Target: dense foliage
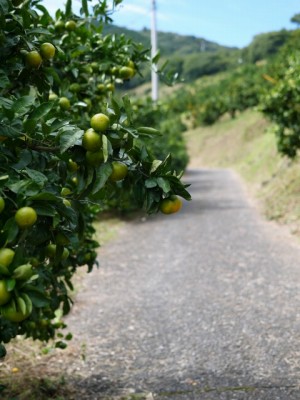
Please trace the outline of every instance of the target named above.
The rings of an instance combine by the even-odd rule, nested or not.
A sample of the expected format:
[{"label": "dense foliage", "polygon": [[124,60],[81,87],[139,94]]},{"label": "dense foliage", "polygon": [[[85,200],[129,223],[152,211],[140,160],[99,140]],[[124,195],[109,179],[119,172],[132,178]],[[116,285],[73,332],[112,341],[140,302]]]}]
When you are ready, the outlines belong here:
[{"label": "dense foliage", "polygon": [[[112,199],[118,203],[125,193],[130,193],[136,205],[143,208],[149,213],[157,212],[167,198],[173,199],[175,195],[190,198],[177,173],[172,170],[170,155],[161,162],[141,144],[141,139],[160,137],[154,126],[146,126],[143,119],[138,118],[128,96],[116,99],[113,95],[115,87],[134,77],[144,63],[150,63],[148,51],[123,35],[103,35],[103,24],[111,20],[106,1],[100,1],[91,8],[87,0],[81,0],[80,16],[73,13],[71,0],[67,1],[65,11],[58,10],[53,20],[40,0],[2,0],[0,4],[0,39],[1,43],[0,94],[0,290],[0,343],[6,343],[18,334],[44,340],[55,337],[56,331],[64,326],[59,317],[69,312],[72,302],[69,291],[73,288],[71,278],[78,267],[87,265],[90,272],[96,262],[96,250],[98,243],[93,239],[94,230],[92,224],[98,212]],[[64,348],[65,343],[59,340],[56,345]],[[0,346],[2,356],[6,350]],[[121,2],[114,0],[114,6]]]},{"label": "dense foliage", "polygon": [[228,73],[218,79],[211,79],[201,80],[196,84],[176,92],[171,103],[178,109],[184,110],[187,116],[192,122],[193,126],[204,125],[211,125],[224,115],[229,114],[233,119],[237,113],[251,107],[258,105],[262,90],[270,86],[270,82],[266,79],[265,66],[247,64],[249,65],[243,65]]},{"label": "dense foliage", "polygon": [[278,143],[278,150],[285,155],[294,158],[297,154],[298,150],[300,147],[300,52],[298,51],[288,57],[285,63],[285,69],[283,69],[281,65],[278,74],[278,78],[274,82],[272,89],[266,93],[262,100],[261,109],[275,124],[274,131],[277,137]]}]

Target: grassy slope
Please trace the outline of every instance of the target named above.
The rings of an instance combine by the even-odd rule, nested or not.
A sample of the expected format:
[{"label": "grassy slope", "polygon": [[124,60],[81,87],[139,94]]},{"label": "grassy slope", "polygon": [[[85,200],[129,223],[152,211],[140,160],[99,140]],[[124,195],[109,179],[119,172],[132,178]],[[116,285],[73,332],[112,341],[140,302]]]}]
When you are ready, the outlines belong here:
[{"label": "grassy slope", "polygon": [[233,168],[245,179],[250,189],[258,199],[263,211],[267,217],[288,225],[292,232],[300,234],[300,204],[299,200],[300,188],[300,169],[298,164],[280,156],[277,152],[275,137],[272,132],[272,126],[257,111],[249,110],[239,115],[234,121],[226,118],[210,127],[201,127],[187,132],[186,137],[191,160],[190,167],[218,167]]}]

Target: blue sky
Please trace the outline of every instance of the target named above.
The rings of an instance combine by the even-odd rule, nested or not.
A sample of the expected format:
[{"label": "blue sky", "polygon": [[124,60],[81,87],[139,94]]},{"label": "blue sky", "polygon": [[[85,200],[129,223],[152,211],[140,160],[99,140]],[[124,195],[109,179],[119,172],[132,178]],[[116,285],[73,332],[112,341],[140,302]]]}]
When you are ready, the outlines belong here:
[{"label": "blue sky", "polygon": [[[295,14],[300,12],[300,0],[156,0],[157,6],[157,30],[201,37],[224,45],[242,47],[248,45],[256,34],[285,28],[290,29],[296,26],[290,23],[290,18]],[[123,0],[123,3],[112,16],[115,24],[137,30],[150,26],[151,0]],[[53,9],[58,5],[62,4],[62,0],[44,0],[43,3]],[[79,0],[73,0],[75,4]]]}]

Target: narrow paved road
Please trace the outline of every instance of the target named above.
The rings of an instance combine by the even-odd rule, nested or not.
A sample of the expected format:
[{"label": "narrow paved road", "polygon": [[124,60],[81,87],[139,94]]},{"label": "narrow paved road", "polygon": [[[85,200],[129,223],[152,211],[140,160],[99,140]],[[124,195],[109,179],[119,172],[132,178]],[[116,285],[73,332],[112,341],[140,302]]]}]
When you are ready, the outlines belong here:
[{"label": "narrow paved road", "polygon": [[[150,400],[223,399],[287,400],[300,399],[300,288],[300,247],[295,240],[270,223],[264,222],[247,197],[238,178],[230,170],[192,170],[187,173],[185,181],[190,182],[193,201],[184,204],[182,212],[171,216],[156,216],[126,224],[119,237],[101,250],[101,269],[90,274],[85,282],[86,288],[79,296],[73,312],[67,320],[77,339],[83,343],[85,358],[76,369],[83,378],[75,380],[78,390],[87,390],[82,399],[103,399],[107,395],[116,395],[126,390],[147,393]],[[69,365],[69,371],[76,367]]]}]

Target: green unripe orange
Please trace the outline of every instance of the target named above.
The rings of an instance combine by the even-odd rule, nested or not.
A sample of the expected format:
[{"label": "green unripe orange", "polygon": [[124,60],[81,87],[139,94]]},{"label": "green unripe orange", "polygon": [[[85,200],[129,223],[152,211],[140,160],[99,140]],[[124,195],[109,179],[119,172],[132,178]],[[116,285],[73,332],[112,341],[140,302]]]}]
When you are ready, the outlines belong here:
[{"label": "green unripe orange", "polygon": [[7,286],[5,280],[0,280],[0,306],[4,305],[5,304],[9,301],[11,297],[11,293],[7,290]]},{"label": "green unripe orange", "polygon": [[81,87],[79,83],[72,83],[69,88],[70,91],[74,93],[78,93],[81,89]]},{"label": "green unripe orange", "polygon": [[69,110],[71,106],[70,103],[69,99],[65,97],[61,97],[59,100],[59,105],[61,108],[61,109],[65,110]]},{"label": "green unripe orange", "polygon": [[52,93],[49,93],[49,100],[52,101],[57,99],[58,98],[57,94],[53,93],[55,92],[50,92]]},{"label": "green unripe orange", "polygon": [[15,253],[12,249],[6,248],[1,248],[0,251],[0,264],[5,267],[7,267],[12,263]]},{"label": "green unripe orange", "polygon": [[31,68],[36,69],[37,69],[41,66],[42,62],[43,61],[41,56],[40,53],[34,50],[27,53],[25,57],[26,65]]},{"label": "green unripe orange", "polygon": [[115,85],[113,83],[110,83],[106,84],[106,90],[110,92],[114,92],[115,90]]},{"label": "green unripe orange", "polygon": [[[46,255],[50,258],[55,258],[56,256],[57,246],[54,244],[49,244],[46,248]],[[62,251],[61,259],[64,260],[69,257],[69,250],[67,248],[63,248],[63,253]]]},{"label": "green unripe orange", "polygon": [[0,213],[4,210],[5,206],[5,201],[3,197],[1,195],[0,198]]},{"label": "green unripe orange", "polygon": [[93,128],[91,128],[86,131],[85,131],[83,136],[82,139],[82,146],[87,150],[93,152],[95,152],[101,149],[102,145],[102,136],[96,132]]},{"label": "green unripe orange", "polygon": [[79,168],[78,164],[74,161],[71,159],[69,159],[68,162],[67,167],[70,172],[76,172]]},{"label": "green unripe orange", "polygon": [[37,214],[35,210],[31,207],[22,207],[17,211],[15,215],[15,219],[18,225],[21,229],[24,229],[30,227],[36,222],[37,218]]},{"label": "green unripe orange", "polygon": [[134,69],[130,67],[124,66],[119,71],[119,75],[122,79],[126,80],[130,79],[135,75],[135,71]]},{"label": "green unripe orange", "polygon": [[48,60],[53,58],[55,54],[56,49],[55,48],[53,44],[46,42],[42,44],[40,48],[40,53],[43,59],[44,59]]},{"label": "green unripe orange", "polygon": [[62,196],[64,197],[69,195],[73,193],[72,192],[69,188],[65,187],[64,186],[61,190],[61,196]]},{"label": "green unripe orange", "polygon": [[90,121],[91,127],[96,131],[102,132],[106,131],[109,126],[110,121],[108,116],[102,113],[98,113],[93,116]]},{"label": "green unripe orange", "polygon": [[114,182],[122,180],[126,177],[128,172],[128,168],[127,165],[121,162],[117,161],[113,161],[112,164],[112,172],[110,176],[110,180]]},{"label": "green unripe orange", "polygon": [[65,24],[64,21],[60,20],[59,20],[57,21],[56,22],[54,26],[56,31],[62,32],[65,28]]},{"label": "green unripe orange", "polygon": [[76,29],[76,25],[77,26],[75,21],[71,20],[69,21],[67,21],[65,25],[65,28],[69,31],[74,31]]}]

